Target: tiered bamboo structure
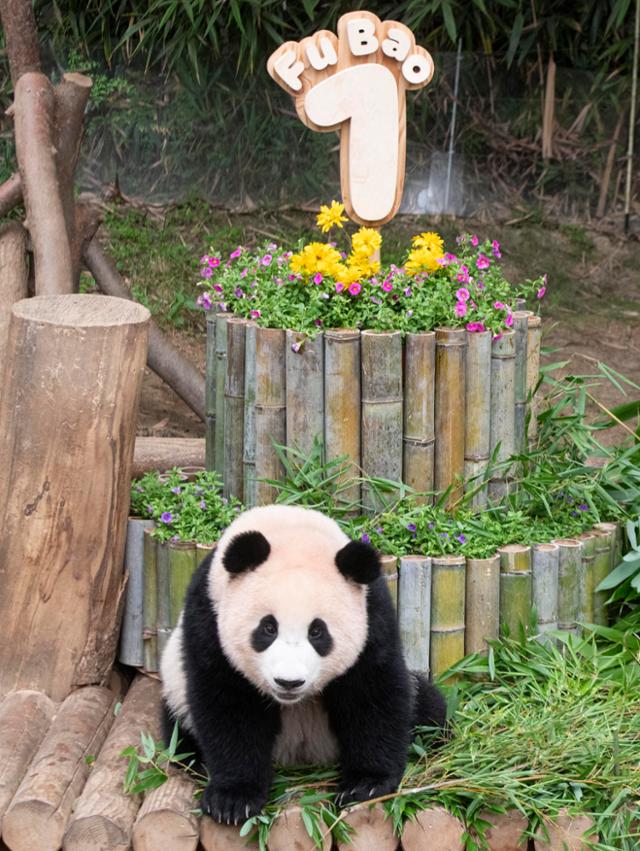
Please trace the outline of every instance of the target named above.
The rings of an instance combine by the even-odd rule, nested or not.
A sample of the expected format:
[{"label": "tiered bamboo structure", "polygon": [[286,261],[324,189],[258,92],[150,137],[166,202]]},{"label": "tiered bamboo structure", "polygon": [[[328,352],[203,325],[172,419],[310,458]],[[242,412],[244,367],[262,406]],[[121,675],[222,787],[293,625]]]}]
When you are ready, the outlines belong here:
[{"label": "tiered bamboo structure", "polygon": [[245,335],[246,321],[236,318],[227,322],[227,351],[224,393],[224,432],[227,437],[224,441],[223,474],[224,491],[227,496],[232,495],[242,499],[243,493],[244,416],[245,348]]},{"label": "tiered bamboo structure", "polygon": [[431,558],[416,556],[406,556],[400,559],[399,568],[398,601],[398,618],[400,634],[407,664],[411,669],[422,670],[428,674],[430,641],[431,603]]},{"label": "tiered bamboo structure", "polygon": [[206,330],[206,365],[205,402],[206,466],[209,470],[215,469],[216,406],[217,402],[216,391],[216,379],[217,375],[216,362],[216,348],[215,344],[216,330],[216,314],[209,311],[207,315]]},{"label": "tiered bamboo structure", "polygon": [[595,532],[591,531],[580,534],[578,538],[582,545],[582,559],[579,586],[580,596],[578,614],[578,621],[582,623],[593,623],[595,610],[595,575],[594,571],[597,540],[598,536]]},{"label": "tiered bamboo structure", "polygon": [[618,551],[617,545],[622,528],[613,523],[599,523],[593,528],[596,535],[593,569],[594,600],[593,607],[593,622],[599,625],[606,625],[607,621],[606,602],[610,593],[606,591],[594,591],[600,583],[621,560],[622,555]]},{"label": "tiered bamboo structure", "polygon": [[522,310],[516,310],[513,315],[513,328],[515,340],[515,414],[514,447],[516,452],[522,452],[526,446],[526,407],[528,391],[527,374],[528,320],[533,315],[530,311]]},{"label": "tiered bamboo structure", "polygon": [[[515,452],[515,369],[516,365],[515,348],[515,333],[507,329],[501,337],[493,340],[492,347],[490,389],[491,406],[490,429],[490,447],[491,457],[498,463],[503,463]],[[499,474],[492,475],[489,485],[489,498],[495,502],[501,501],[508,494],[509,482],[508,471],[503,469]]]},{"label": "tiered bamboo structure", "polygon": [[531,547],[513,544],[498,549],[500,561],[500,625],[501,629],[506,627],[511,637],[518,637],[520,629],[528,629],[531,612],[532,590],[532,577],[531,564],[532,560]]},{"label": "tiered bamboo structure", "polygon": [[558,628],[558,589],[559,547],[554,542],[533,545],[532,553],[533,604],[537,612],[538,631],[542,633]]},{"label": "tiered bamboo structure", "polygon": [[[211,392],[215,394],[214,443],[214,458],[215,468],[220,475],[224,474],[225,417],[224,413],[225,403],[225,396],[227,345],[227,334],[228,322],[232,317],[227,314],[216,314],[215,319],[215,369],[213,374],[213,386]],[[212,376],[208,376],[211,382]]]},{"label": "tiered bamboo structure", "polygon": [[580,614],[580,591],[582,560],[582,545],[579,540],[568,538],[555,540],[559,548],[558,591],[558,629],[578,635],[578,630],[577,622]]},{"label": "tiered bamboo structure", "polygon": [[312,338],[298,332],[289,330],[286,333],[286,435],[287,445],[296,448],[305,454],[309,454],[315,438],[323,439],[324,423],[324,336],[321,332]]},{"label": "tiered bamboo structure", "polygon": [[158,638],[157,634],[158,612],[157,555],[156,541],[151,535],[152,529],[147,529],[144,534],[143,549],[144,579],[143,606],[143,636],[144,654],[143,665],[146,670],[152,672],[158,671]]},{"label": "tiered bamboo structure", "polygon": [[256,335],[257,327],[255,323],[251,322],[246,324],[245,337],[244,419],[243,428],[244,442],[242,463],[243,469],[243,501],[247,507],[256,505],[256,495],[255,450],[256,442],[255,419],[256,358]]},{"label": "tiered bamboo structure", "polygon": [[485,508],[487,503],[487,489],[481,485],[482,477],[488,466],[490,451],[490,395],[488,383],[491,372],[491,332],[467,332],[466,371],[466,384],[464,474],[466,479],[475,478],[469,487],[476,492],[472,499],[471,506],[478,510]]},{"label": "tiered bamboo structure", "polygon": [[382,572],[385,577],[394,607],[397,612],[398,606],[398,587],[399,583],[398,578],[398,557],[391,555],[381,555]]},{"label": "tiered bamboo structure", "polygon": [[540,316],[532,315],[528,317],[527,350],[527,396],[530,406],[530,416],[527,431],[527,438],[530,445],[534,441],[537,433],[537,399],[535,392],[539,379],[540,369],[539,371],[540,359],[542,325]]},{"label": "tiered bamboo structure", "polygon": [[[425,332],[414,334],[407,334],[404,347],[405,362],[404,366],[403,457],[403,481],[419,493],[424,494],[430,493],[434,489],[435,401],[435,332]],[[428,501],[428,496],[422,496],[419,501]]]},{"label": "tiered bamboo structure", "polygon": [[144,530],[153,528],[153,521],[140,518],[130,517],[128,521],[124,566],[127,577],[125,605],[121,630],[118,658],[123,664],[140,667],[144,664],[143,619],[144,577]]},{"label": "tiered bamboo structure", "polygon": [[275,501],[276,489],[260,479],[282,479],[283,469],[273,444],[285,445],[286,432],[285,345],[285,332],[281,330],[256,327],[255,384],[255,453],[256,497],[257,504],[267,504]]},{"label": "tiered bamboo structure", "polygon": [[466,559],[465,643],[465,653],[486,653],[488,640],[498,638],[499,632],[500,558],[497,554],[488,559]]},{"label": "tiered bamboo structure", "polygon": [[451,555],[432,558],[431,620],[430,629],[430,669],[432,676],[437,676],[463,657],[465,652],[465,588],[466,568],[465,557]]},{"label": "tiered bamboo structure", "polygon": [[439,493],[451,487],[447,502],[448,506],[454,504],[462,494],[462,481],[464,474],[464,461],[465,361],[467,332],[463,329],[437,328],[436,333],[435,399],[436,452],[435,457],[435,488]]}]

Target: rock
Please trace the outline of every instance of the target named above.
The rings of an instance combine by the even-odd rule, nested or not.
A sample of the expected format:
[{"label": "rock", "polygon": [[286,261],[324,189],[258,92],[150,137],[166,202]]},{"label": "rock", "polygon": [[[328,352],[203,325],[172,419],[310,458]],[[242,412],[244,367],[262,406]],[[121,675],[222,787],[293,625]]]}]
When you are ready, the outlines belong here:
[{"label": "rock", "polygon": [[405,851],[431,851],[436,848],[440,851],[463,851],[463,839],[464,827],[460,821],[441,807],[436,807],[419,812],[414,820],[408,821],[405,826],[402,838],[402,846]]}]

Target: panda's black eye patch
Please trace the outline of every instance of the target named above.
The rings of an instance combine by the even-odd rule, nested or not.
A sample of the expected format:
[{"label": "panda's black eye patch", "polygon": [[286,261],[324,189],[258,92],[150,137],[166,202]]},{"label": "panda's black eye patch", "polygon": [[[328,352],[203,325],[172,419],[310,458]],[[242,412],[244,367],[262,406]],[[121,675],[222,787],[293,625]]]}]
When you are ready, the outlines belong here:
[{"label": "panda's black eye patch", "polygon": [[270,646],[276,638],[278,634],[278,623],[276,619],[273,615],[267,615],[262,618],[259,623],[253,631],[251,637],[251,645],[255,652],[262,652]]},{"label": "panda's black eye patch", "polygon": [[308,640],[313,647],[320,656],[327,656],[331,650],[333,645],[333,641],[326,623],[322,618],[315,618],[311,623],[308,630]]}]

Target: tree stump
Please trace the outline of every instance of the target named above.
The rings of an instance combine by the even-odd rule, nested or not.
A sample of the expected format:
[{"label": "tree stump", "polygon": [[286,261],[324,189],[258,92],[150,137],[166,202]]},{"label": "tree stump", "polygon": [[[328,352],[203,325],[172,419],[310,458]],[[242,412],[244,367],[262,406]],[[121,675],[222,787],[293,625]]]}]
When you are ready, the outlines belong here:
[{"label": "tree stump", "polygon": [[138,402],[146,354],[148,310],[129,301],[88,295],[33,297],[13,306],[8,343],[8,363],[0,405],[0,584],[0,620],[3,625],[3,639],[0,643],[0,695],[14,688],[37,687],[56,699],[64,699],[74,685],[104,683],[115,657],[123,589],[122,568]]}]

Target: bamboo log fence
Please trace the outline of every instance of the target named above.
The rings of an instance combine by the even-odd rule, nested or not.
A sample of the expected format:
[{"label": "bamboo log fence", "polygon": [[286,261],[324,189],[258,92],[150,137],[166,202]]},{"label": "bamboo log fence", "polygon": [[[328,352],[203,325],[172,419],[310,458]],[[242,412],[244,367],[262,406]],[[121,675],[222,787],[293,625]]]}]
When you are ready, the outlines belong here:
[{"label": "bamboo log fence", "polygon": [[[527,408],[538,380],[540,355],[540,319],[527,311],[515,311],[513,329],[492,341],[490,332],[471,333],[462,329],[440,328],[433,332],[407,334],[404,341],[398,331],[378,332],[334,328],[309,337],[299,332],[263,328],[225,313],[207,317],[206,432],[208,469],[216,469],[224,476],[227,492],[241,499],[249,507],[274,500],[276,489],[256,480],[282,478],[283,468],[274,449],[274,443],[308,454],[316,437],[323,442],[326,460],[347,456],[343,479],[363,474],[406,483],[430,503],[433,494],[450,489],[448,503],[453,505],[462,494],[462,479],[474,477],[472,505],[482,509],[489,498],[498,499],[508,490],[508,473],[495,473],[485,485],[491,455],[501,462],[526,445]],[[378,507],[373,493],[356,482],[340,496],[345,503],[373,510]],[[535,435],[535,416],[529,416],[528,438]]]}]

